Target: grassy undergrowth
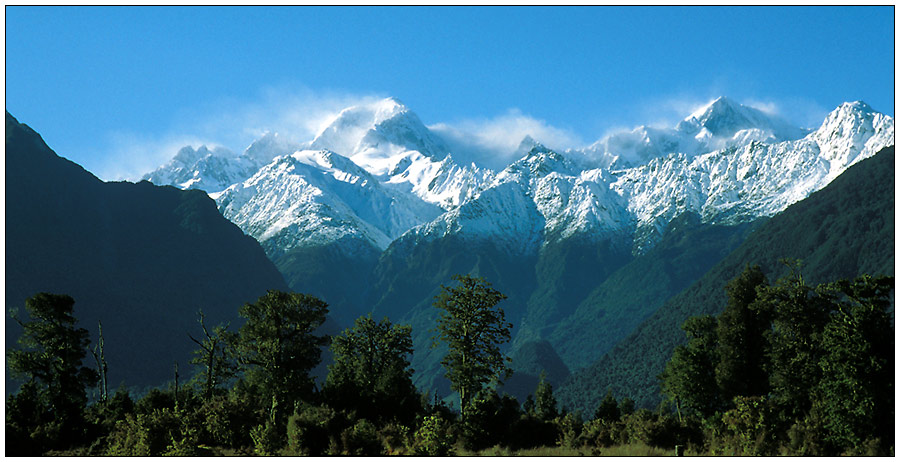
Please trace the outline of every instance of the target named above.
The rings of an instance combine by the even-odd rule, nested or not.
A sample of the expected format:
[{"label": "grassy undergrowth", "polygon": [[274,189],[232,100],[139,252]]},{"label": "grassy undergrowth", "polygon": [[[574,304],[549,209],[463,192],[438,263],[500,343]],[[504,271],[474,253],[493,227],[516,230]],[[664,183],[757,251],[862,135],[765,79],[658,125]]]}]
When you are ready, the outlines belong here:
[{"label": "grassy undergrowth", "polygon": [[577,448],[555,447],[542,447],[530,449],[514,450],[497,446],[479,451],[458,450],[456,454],[460,456],[534,456],[555,457],[578,456],[608,456],[615,457],[638,456],[647,456],[654,457],[674,455],[675,451],[641,444],[623,445],[599,448],[587,446]]}]

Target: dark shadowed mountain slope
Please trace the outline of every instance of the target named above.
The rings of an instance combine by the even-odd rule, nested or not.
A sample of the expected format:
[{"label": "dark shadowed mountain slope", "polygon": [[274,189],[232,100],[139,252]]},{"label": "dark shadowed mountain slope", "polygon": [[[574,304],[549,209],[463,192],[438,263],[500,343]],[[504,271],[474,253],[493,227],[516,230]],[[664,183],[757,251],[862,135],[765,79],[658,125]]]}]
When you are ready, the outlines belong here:
[{"label": "dark shadowed mountain slope", "polygon": [[802,260],[804,279],[812,284],[852,277],[865,273],[894,275],[894,148],[890,147],[851,167],[822,190],[791,206],[751,234],[745,242],[687,289],[672,298],[601,359],[571,377],[558,390],[559,403],[569,408],[593,412],[609,386],[618,397],[631,396],[639,406],[654,408],[660,401],[657,375],[662,371],[674,348],[686,339],[680,325],[691,316],[719,313],[725,304],[724,285],[739,274],[746,264],[759,264],[772,282],[788,271],[779,261],[784,258]]},{"label": "dark shadowed mountain slope", "polygon": [[658,245],[646,253],[638,256],[603,280],[585,297],[577,303],[574,313],[553,326],[548,338],[572,371],[583,368],[599,358],[651,315],[669,298],[689,286],[740,244],[766,218],[760,218],[753,222],[728,225],[702,223],[698,214],[687,212],[673,219]]},{"label": "dark shadowed mountain slope", "polygon": [[[189,358],[194,346],[187,334],[200,335],[197,312],[202,308],[208,325],[237,320],[238,307],[257,298],[269,289],[287,290],[284,280],[257,242],[220,215],[214,202],[202,191],[186,191],[144,183],[104,183],[76,164],[56,155],[35,131],[6,114],[6,309],[17,307],[24,317],[24,300],[38,292],[66,293],[76,299],[74,314],[97,342],[97,322],[102,320],[110,387],[157,384],[173,378],[173,362],[178,362],[182,381],[193,375]],[[6,349],[14,346],[21,329],[9,316],[6,321]]]}]

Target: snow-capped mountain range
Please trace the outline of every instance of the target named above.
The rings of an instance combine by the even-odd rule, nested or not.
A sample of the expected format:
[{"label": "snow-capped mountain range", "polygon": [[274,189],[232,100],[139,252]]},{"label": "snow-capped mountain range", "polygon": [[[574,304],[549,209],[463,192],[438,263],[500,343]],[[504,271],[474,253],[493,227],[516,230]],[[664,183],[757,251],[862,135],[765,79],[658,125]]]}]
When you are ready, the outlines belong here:
[{"label": "snow-capped mountain range", "polygon": [[659,128],[640,126],[630,131],[619,132],[602,139],[585,149],[585,153],[593,156],[602,167],[625,168],[644,164],[655,158],[674,153],[696,155],[735,146],[745,145],[752,141],[771,143],[802,138],[809,130],[793,126],[779,117],[767,114],[755,108],[744,106],[723,96],[686,117],[673,128]]},{"label": "snow-capped mountain range", "polygon": [[224,149],[184,147],[169,163],[143,177],[155,183],[207,190],[225,216],[262,243],[271,256],[299,247],[338,244],[351,253],[360,246],[381,251],[397,240],[416,242],[454,235],[467,239],[489,239],[512,254],[533,254],[548,242],[576,236],[611,240],[637,254],[652,248],[671,219],[684,212],[697,212],[708,223],[736,223],[775,214],[828,184],[849,166],[894,143],[893,119],[860,102],[844,103],[829,114],[821,126],[813,130],[796,127],[776,117],[721,97],[669,129],[645,127],[611,135],[581,150],[554,151],[527,137],[520,148],[522,157],[498,173],[478,166],[457,164],[446,144],[425,126],[414,113],[396,99],[389,98],[376,103],[346,108],[309,143],[293,144],[269,133],[238,155]]}]

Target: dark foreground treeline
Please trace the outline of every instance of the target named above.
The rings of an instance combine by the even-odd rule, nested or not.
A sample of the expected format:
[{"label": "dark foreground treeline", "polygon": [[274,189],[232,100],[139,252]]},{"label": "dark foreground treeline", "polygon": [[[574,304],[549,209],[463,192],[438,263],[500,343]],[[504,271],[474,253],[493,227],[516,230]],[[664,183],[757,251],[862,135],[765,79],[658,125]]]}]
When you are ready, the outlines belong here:
[{"label": "dark foreground treeline", "polygon": [[[411,327],[363,317],[339,335],[330,338],[315,334],[327,314],[326,303],[307,295],[272,291],[238,310],[245,323],[238,329],[205,326],[201,312],[195,343],[195,376],[182,381],[175,366],[173,383],[167,389],[154,389],[136,401],[123,389],[110,393],[106,382],[105,345],[101,333],[92,343],[86,330],[75,327],[74,300],[65,295],[37,294],[25,303],[30,319],[13,318],[24,326],[20,349],[7,352],[7,368],[25,384],[6,400],[6,455],[381,455],[449,455],[500,447],[515,451],[545,447],[575,448],[584,454],[600,454],[609,446],[632,445],[671,449],[680,444],[690,454],[763,455],[776,454],[823,455],[847,454],[894,455],[892,278],[860,278],[807,288],[798,272],[770,286],[758,268],[751,267],[727,285],[728,304],[718,317],[691,318],[684,325],[689,341],[677,349],[660,378],[666,401],[657,410],[638,409],[628,397],[618,400],[609,392],[592,417],[559,409],[551,386],[543,381],[524,403],[494,390],[509,371],[498,346],[509,340],[509,327],[497,303],[505,297],[480,278],[456,277],[458,285],[444,288],[433,304],[441,313],[434,338],[449,348],[442,363],[463,411],[459,412],[413,387],[408,358],[412,354]],[[327,345],[334,359],[321,390],[310,376]],[[88,404],[87,390],[94,388],[100,398]],[[97,367],[83,365],[89,355]]]},{"label": "dark foreground treeline", "polygon": [[673,404],[680,419],[704,429],[704,446],[727,453],[750,455],[894,455],[894,362],[893,277],[861,276],[852,281],[842,280],[811,287],[804,282],[798,263],[786,262],[791,274],[770,285],[759,266],[748,267],[726,286],[727,304],[718,316],[690,317],[683,326],[689,342],[676,348],[660,377],[662,394]]}]

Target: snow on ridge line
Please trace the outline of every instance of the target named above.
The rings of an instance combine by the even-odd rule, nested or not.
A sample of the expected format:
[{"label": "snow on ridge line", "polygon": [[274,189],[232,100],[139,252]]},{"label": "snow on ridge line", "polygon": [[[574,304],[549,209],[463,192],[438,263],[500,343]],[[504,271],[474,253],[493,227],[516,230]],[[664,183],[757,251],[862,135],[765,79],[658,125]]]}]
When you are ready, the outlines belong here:
[{"label": "snow on ridge line", "polygon": [[[374,124],[375,116],[360,122],[366,128],[355,142],[349,157],[339,152],[317,150],[310,142],[293,151],[280,153],[272,162],[231,186],[246,184],[249,178],[265,171],[285,155],[304,165],[278,194],[262,189],[232,188],[211,194],[228,218],[259,239],[264,226],[284,220],[287,225],[265,235],[268,240],[277,234],[283,246],[294,245],[290,240],[321,243],[330,239],[324,231],[313,239],[314,226],[342,226],[382,248],[402,234],[417,229],[416,235],[423,238],[427,229],[439,234],[484,235],[516,242],[535,242],[552,237],[565,238],[580,234],[604,235],[627,234],[646,249],[676,213],[693,210],[709,221],[735,220],[775,213],[825,185],[847,167],[876,152],[878,147],[893,141],[893,119],[876,112],[863,103],[845,103],[833,111],[819,129],[798,140],[777,141],[764,129],[742,129],[734,134],[734,145],[704,153],[652,155],[637,165],[615,168],[580,165],[577,152],[557,153],[532,140],[529,152],[499,173],[454,163],[451,156],[427,152],[432,135],[402,103],[390,100],[383,114],[401,115],[396,124]],[[301,213],[329,215],[318,222],[284,218]],[[258,195],[257,204],[237,206],[236,197]],[[647,131],[650,144],[666,142],[662,132]],[[515,180],[521,188],[505,189],[503,195],[490,190]],[[374,172],[361,162],[365,159],[384,163]],[[250,208],[238,219],[240,207]],[[281,231],[291,228],[293,238]],[[199,184],[191,176],[189,186]],[[794,164],[800,173],[791,175]],[[795,181],[791,187],[782,181]]]},{"label": "snow on ridge line", "polygon": [[[610,235],[634,229],[634,252],[641,253],[651,248],[674,217],[683,212],[697,212],[706,223],[737,223],[763,216],[771,216],[822,188],[851,165],[874,154],[883,147],[893,144],[893,118],[875,113],[860,113],[861,105],[850,104],[837,108],[820,128],[801,139],[770,143],[754,141],[742,146],[723,149],[695,156],[676,154],[653,159],[645,165],[619,170],[604,179],[604,169],[581,171],[576,175],[556,169],[549,172],[522,167],[542,165],[541,161],[559,154],[531,152],[499,174],[487,189],[471,200],[480,204],[464,204],[461,210],[482,212],[466,214],[449,212],[435,220],[444,222],[422,225],[414,231],[420,238],[426,238],[430,230],[437,234],[481,234],[492,239],[531,240],[537,234],[567,237],[576,233],[571,230],[589,229]],[[522,193],[539,206],[540,218],[521,211],[520,219],[541,219],[545,225],[530,235],[503,235],[504,230],[511,231],[517,228],[495,223],[491,210],[515,210],[522,198],[512,200],[506,205],[490,203],[498,196],[489,194],[492,189],[511,182],[527,185]],[[584,191],[585,182],[594,186],[589,194],[575,195],[572,191]],[[626,210],[626,214],[611,213],[618,208]],[[602,191],[613,191],[613,195],[602,196]],[[581,213],[565,214],[578,209]]]}]

